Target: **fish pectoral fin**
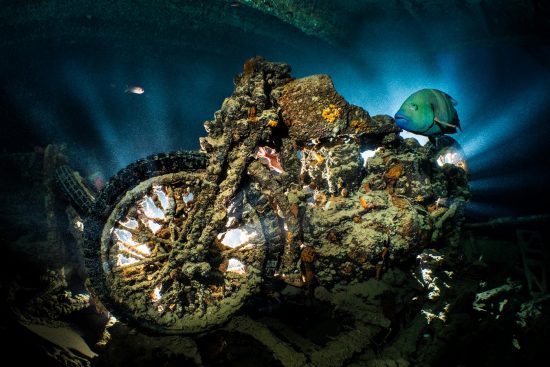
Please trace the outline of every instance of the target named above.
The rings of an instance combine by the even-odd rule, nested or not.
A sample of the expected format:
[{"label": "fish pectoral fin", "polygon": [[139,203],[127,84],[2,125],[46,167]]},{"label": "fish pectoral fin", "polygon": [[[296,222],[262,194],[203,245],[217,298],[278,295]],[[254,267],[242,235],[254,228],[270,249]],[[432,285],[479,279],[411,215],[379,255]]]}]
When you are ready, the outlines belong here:
[{"label": "fish pectoral fin", "polygon": [[461,124],[460,126],[460,122],[457,117],[457,124],[456,125],[459,130],[462,131]]},{"label": "fish pectoral fin", "polygon": [[448,122],[445,122],[440,120],[436,117],[434,117],[434,120],[437,124],[442,125],[449,127],[454,128],[456,129],[457,127],[460,128],[459,126],[452,124]]}]

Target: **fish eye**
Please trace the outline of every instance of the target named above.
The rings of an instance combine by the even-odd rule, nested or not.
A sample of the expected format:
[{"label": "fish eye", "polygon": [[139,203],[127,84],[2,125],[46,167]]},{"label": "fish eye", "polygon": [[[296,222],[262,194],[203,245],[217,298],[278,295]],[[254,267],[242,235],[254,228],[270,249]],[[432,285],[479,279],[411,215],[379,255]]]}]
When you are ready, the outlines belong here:
[{"label": "fish eye", "polygon": [[419,108],[418,107],[416,104],[412,103],[410,105],[410,109],[414,111],[415,111]]}]

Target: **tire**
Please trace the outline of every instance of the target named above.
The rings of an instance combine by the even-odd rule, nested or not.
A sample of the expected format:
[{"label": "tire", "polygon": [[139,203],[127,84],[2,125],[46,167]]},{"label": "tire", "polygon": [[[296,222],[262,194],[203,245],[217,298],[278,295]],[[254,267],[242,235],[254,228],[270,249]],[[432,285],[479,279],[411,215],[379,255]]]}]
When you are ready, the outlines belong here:
[{"label": "tire", "polygon": [[[138,161],[123,169],[110,180],[97,198],[93,208],[85,223],[84,248],[84,258],[92,294],[110,312],[121,321],[152,332],[166,334],[194,333],[204,331],[223,323],[241,307],[251,292],[255,291],[261,280],[261,270],[264,250],[260,245],[242,255],[240,249],[227,249],[219,240],[212,244],[190,243],[186,240],[186,229],[193,217],[195,203],[201,203],[201,191],[206,175],[206,156],[198,152],[175,152],[152,156]],[[243,269],[235,268],[235,264],[240,264]]]},{"label": "tire", "polygon": [[78,213],[82,216],[88,215],[92,210],[94,206],[96,195],[93,190],[86,186],[81,177],[67,165],[62,165],[56,169],[55,174],[56,184]]}]

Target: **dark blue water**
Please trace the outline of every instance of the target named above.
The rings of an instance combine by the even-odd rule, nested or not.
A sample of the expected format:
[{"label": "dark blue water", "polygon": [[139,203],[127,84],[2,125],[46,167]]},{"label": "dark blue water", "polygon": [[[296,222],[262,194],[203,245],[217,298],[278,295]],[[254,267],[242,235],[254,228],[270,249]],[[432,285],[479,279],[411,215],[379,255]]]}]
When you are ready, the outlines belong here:
[{"label": "dark blue water", "polygon": [[[198,149],[198,137],[206,135],[201,123],[210,118],[233,89],[233,77],[242,70],[243,61],[260,54],[270,60],[291,63],[295,78],[320,73],[331,75],[338,91],[350,102],[368,110],[372,114],[394,114],[408,95],[421,88],[439,88],[455,98],[463,131],[454,136],[464,147],[471,172],[473,196],[469,211],[472,216],[524,215],[549,212],[544,204],[549,179],[550,95],[550,46],[531,42],[499,42],[444,46],[438,38],[408,36],[396,31],[377,34],[375,38],[359,29],[345,44],[329,44],[312,36],[305,35],[282,23],[272,30],[280,37],[265,39],[249,31],[223,38],[195,40],[201,46],[168,46],[160,40],[143,44],[126,41],[114,43],[103,35],[91,40],[67,42],[45,40],[14,48],[2,59],[0,99],[2,111],[2,146],[5,151],[23,151],[53,143],[66,143],[74,166],[87,175],[100,171],[106,178],[131,162],[153,153],[182,149]],[[142,95],[124,93],[128,85],[140,85],[146,90]]]}]

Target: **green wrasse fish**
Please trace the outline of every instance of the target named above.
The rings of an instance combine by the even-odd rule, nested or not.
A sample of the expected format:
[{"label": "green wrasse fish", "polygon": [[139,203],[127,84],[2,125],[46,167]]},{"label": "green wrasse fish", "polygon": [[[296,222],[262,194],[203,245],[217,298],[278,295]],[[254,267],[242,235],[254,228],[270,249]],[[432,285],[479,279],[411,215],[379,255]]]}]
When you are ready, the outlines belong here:
[{"label": "green wrasse fish", "polygon": [[433,89],[423,89],[414,93],[406,99],[395,116],[396,124],[403,129],[418,134],[426,136],[436,136],[444,134],[456,133],[457,129],[461,130],[460,124],[457,112],[454,107],[457,103],[451,96],[439,90]]}]

